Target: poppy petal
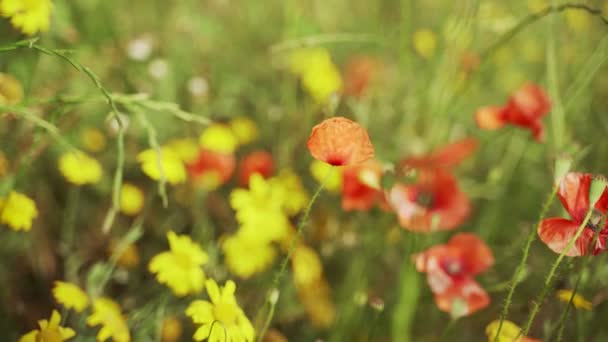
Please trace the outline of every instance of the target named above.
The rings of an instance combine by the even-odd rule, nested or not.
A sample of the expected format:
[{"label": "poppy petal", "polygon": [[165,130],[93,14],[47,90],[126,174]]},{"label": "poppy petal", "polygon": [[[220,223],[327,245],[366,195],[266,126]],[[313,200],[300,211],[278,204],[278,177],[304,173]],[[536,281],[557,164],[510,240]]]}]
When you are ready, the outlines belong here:
[{"label": "poppy petal", "polygon": [[503,107],[493,106],[488,106],[480,108],[475,112],[474,117],[476,123],[479,128],[487,130],[495,130],[504,126],[507,122],[504,117],[504,111]]},{"label": "poppy petal", "polygon": [[[552,250],[557,253],[562,253],[576,233],[579,227],[579,224],[563,218],[550,218],[542,221],[538,229],[538,234],[541,240]],[[565,253],[566,256],[581,256],[586,255],[589,244],[593,237],[593,232],[589,229],[585,229],[577,241],[570,250]]]},{"label": "poppy petal", "polygon": [[588,197],[591,180],[591,175],[583,173],[570,172],[563,177],[560,183],[558,191],[558,196],[562,204],[571,216],[575,222],[581,222],[589,209],[589,201]]},{"label": "poppy petal", "polygon": [[471,275],[475,275],[485,271],[494,264],[494,258],[490,249],[476,234],[470,233],[458,233],[451,238],[448,243],[448,246],[459,250],[463,262],[467,271]]},{"label": "poppy petal", "polygon": [[440,310],[450,313],[453,317],[460,317],[472,314],[488,306],[490,302],[490,298],[486,292],[477,282],[472,279],[465,279],[451,287],[446,291],[442,293],[435,293],[435,301]]},{"label": "poppy petal", "polygon": [[427,156],[423,157],[416,157],[408,158],[401,163],[406,167],[413,168],[450,168],[456,166],[471,155],[478,148],[478,141],[472,138],[466,138],[447,145]]},{"label": "poppy petal", "polygon": [[307,147],[314,158],[335,166],[350,165],[362,163],[374,157],[374,149],[366,131],[362,126],[355,122],[343,117],[335,117],[323,121],[314,127],[307,143]]},{"label": "poppy petal", "polygon": [[258,173],[265,178],[271,177],[274,169],[274,162],[271,154],[265,151],[256,151],[251,153],[244,157],[240,164],[238,180],[239,180],[239,185],[243,187],[247,187],[249,183],[249,179],[253,174]]}]

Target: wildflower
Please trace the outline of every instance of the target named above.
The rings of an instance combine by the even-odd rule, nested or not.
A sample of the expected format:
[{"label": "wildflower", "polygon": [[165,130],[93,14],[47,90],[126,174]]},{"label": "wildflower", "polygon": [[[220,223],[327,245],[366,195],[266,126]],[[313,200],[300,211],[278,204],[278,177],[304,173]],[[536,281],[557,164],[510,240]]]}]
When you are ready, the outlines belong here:
[{"label": "wildflower", "polygon": [[[503,320],[502,327],[501,327],[497,342],[540,342],[540,340],[535,339],[524,336],[521,336],[521,328],[514,323],[508,320]],[[498,328],[500,324],[500,320],[494,320],[486,326],[486,330],[485,331],[488,338],[488,342],[494,342],[496,336],[498,332]]]},{"label": "wildflower", "polygon": [[302,86],[318,104],[326,104],[332,96],[340,92],[343,85],[342,79],[339,71],[331,59],[329,52],[322,48],[311,48],[309,49],[300,49],[293,52],[290,57],[290,70],[301,78]]},{"label": "wildflower", "polygon": [[77,151],[79,152],[67,152],[60,157],[58,167],[63,176],[71,183],[76,185],[93,184],[98,183],[101,179],[103,172],[100,163],[96,160],[83,152]]},{"label": "wildflower", "polygon": [[162,324],[161,335],[161,342],[175,342],[179,341],[182,335],[183,330],[182,325],[179,319],[171,316],[164,319]]},{"label": "wildflower", "polygon": [[309,202],[309,196],[302,184],[300,177],[291,169],[282,169],[277,176],[270,179],[270,183],[275,186],[283,188],[283,191],[290,195],[285,196],[282,207],[284,212],[291,217],[296,215],[303,210]]},{"label": "wildflower", "polygon": [[100,152],[105,148],[107,143],[106,138],[102,132],[98,129],[94,128],[87,128],[81,132],[80,137],[81,142],[84,148],[91,152]]},{"label": "wildflower", "polygon": [[200,325],[197,329],[193,337],[197,341],[207,340],[210,342],[231,341],[236,342],[242,342],[253,341],[255,334],[254,328],[238,304],[234,295],[236,288],[235,283],[231,280],[226,281],[225,285],[220,288],[214,279],[210,279],[205,282],[205,285],[210,301],[204,300],[197,300],[192,302],[186,310],[186,315],[190,317],[194,323]]},{"label": "wildflower", "polygon": [[22,336],[19,340],[19,342],[59,342],[66,341],[75,336],[76,334],[74,330],[70,328],[60,326],[61,315],[54,309],[49,320],[42,320],[38,321],[39,329],[34,330]]},{"label": "wildflower", "polygon": [[0,198],[0,223],[6,224],[15,231],[23,230],[28,232],[31,228],[33,219],[35,219],[38,215],[38,211],[35,202],[25,195],[11,190],[7,198]]},{"label": "wildflower", "polygon": [[50,25],[50,18],[53,5],[51,0],[30,0],[26,1],[20,0],[2,0],[0,3],[0,15],[10,18],[13,26],[28,35],[33,35],[38,32],[47,31]]},{"label": "wildflower", "polygon": [[235,137],[240,145],[245,145],[250,143],[256,140],[259,134],[258,129],[254,121],[246,117],[237,117],[229,121],[229,125],[232,130]]},{"label": "wildflower", "polygon": [[307,147],[314,158],[335,166],[349,165],[362,163],[374,157],[374,149],[367,133],[365,129],[357,123],[346,118],[342,117],[333,117],[322,122],[314,127],[307,143]]},{"label": "wildflower", "polygon": [[152,53],[154,42],[151,36],[145,35],[138,38],[132,40],[128,43],[127,50],[127,54],[132,60],[139,61],[144,61],[148,59]]},{"label": "wildflower", "polygon": [[200,149],[197,158],[193,161],[187,164],[187,169],[194,183],[208,191],[214,190],[228,181],[231,177],[236,167],[236,161],[234,155],[230,153],[215,152],[215,151],[204,149]]},{"label": "wildflower", "polygon": [[379,68],[379,64],[377,60],[368,56],[359,56],[350,60],[345,69],[345,93],[358,98],[362,97],[366,92],[376,76]]},{"label": "wildflower", "polygon": [[200,147],[199,149],[198,143],[195,139],[187,138],[183,138],[181,139],[174,139],[168,142],[165,146],[169,148],[174,151],[177,155],[186,165],[192,163],[198,159]]},{"label": "wildflower", "polygon": [[440,148],[426,156],[409,157],[401,161],[401,167],[405,169],[448,169],[457,165],[470,156],[478,148],[478,141],[472,138],[465,138],[449,144]]},{"label": "wildflower", "polygon": [[436,34],[432,31],[428,29],[422,29],[415,31],[412,38],[414,50],[421,56],[428,59],[434,55],[437,45],[437,39]]},{"label": "wildflower", "polygon": [[490,298],[480,285],[472,277],[487,270],[495,262],[491,251],[485,243],[472,233],[460,233],[455,235],[444,245],[435,246],[421,253],[414,255],[417,270],[427,273],[427,281],[435,296],[436,303],[440,310],[448,312],[454,317],[459,317],[471,314],[487,306],[490,302]]},{"label": "wildflower", "polygon": [[208,95],[209,89],[209,85],[208,80],[202,77],[193,77],[188,81],[187,88],[191,95],[197,97],[204,97]]},{"label": "wildflower", "polygon": [[270,177],[274,170],[274,162],[273,158],[271,154],[265,151],[256,151],[246,155],[240,163],[240,167],[238,179],[240,186],[246,187],[248,186],[251,175],[257,173],[261,175],[265,178]]},{"label": "wildflower", "polygon": [[141,167],[144,173],[154,180],[161,180],[161,171],[159,168],[159,164],[162,168],[162,173],[168,183],[173,184],[183,183],[186,178],[186,170],[183,163],[178,154],[171,149],[166,147],[162,147],[159,152],[155,149],[149,149],[139,153],[137,156],[137,160],[141,163]]},{"label": "wildflower", "polygon": [[536,85],[529,83],[525,84],[513,93],[505,106],[499,107],[493,106],[480,108],[475,114],[475,119],[478,126],[483,129],[494,130],[508,124],[516,125],[530,130],[535,140],[540,141],[544,140],[544,128],[541,119],[551,110],[551,104],[547,94],[543,89]]},{"label": "wildflower", "polygon": [[[238,233],[228,237],[222,242],[221,247],[225,257],[225,262],[228,269],[234,274],[243,279],[247,279],[254,275],[265,271],[271,266],[275,259],[277,254],[275,249],[270,243],[263,241],[261,242],[255,239],[251,239],[244,235]],[[248,257],[243,257],[245,255]]]},{"label": "wildflower", "polygon": [[380,180],[382,176],[382,165],[374,159],[361,164],[344,167],[342,171],[343,175],[342,198],[342,209],[347,211],[352,210],[358,210],[365,211],[370,209],[375,205],[384,201],[384,193],[380,187]]},{"label": "wildflower", "polygon": [[116,342],[130,342],[131,338],[127,323],[125,318],[121,313],[121,309],[119,305],[109,298],[102,297],[95,300],[93,304],[93,312],[87,319],[87,324],[90,326],[102,325],[97,335],[97,341],[104,341],[109,338],[111,338]]},{"label": "wildflower", "polygon": [[148,268],[151,273],[155,274],[159,283],[168,285],[176,296],[182,297],[191,294],[197,293],[202,290],[205,279],[205,274],[201,267],[208,261],[208,256],[205,252],[201,250],[200,246],[192,241],[190,237],[186,235],[177,235],[172,231],[168,231],[167,236],[170,247],[169,251],[163,252],[153,257],[149,264]]},{"label": "wildflower", "polygon": [[543,220],[538,229],[538,234],[541,240],[552,250],[557,253],[562,253],[581,225],[588,211],[593,208],[594,213],[572,248],[565,253],[566,256],[581,256],[586,255],[597,230],[600,230],[598,238],[591,250],[595,256],[606,249],[606,239],[608,239],[608,228],[606,223],[601,227],[602,218],[608,210],[608,191],[604,190],[602,196],[591,207],[589,197],[592,175],[583,173],[569,172],[561,179],[557,194],[562,204],[569,214],[571,219],[560,218],[556,217]]},{"label": "wildflower", "polygon": [[563,289],[557,291],[556,295],[559,300],[566,303],[569,303],[572,297],[572,304],[573,304],[576,309],[581,309],[585,310],[590,311],[592,310],[593,304],[582,296],[578,294],[574,294],[572,290]]},{"label": "wildflower", "polygon": [[460,190],[456,181],[450,173],[444,170],[420,170],[417,181],[413,184],[396,183],[389,192],[388,199],[390,204],[397,214],[401,226],[409,230],[420,232],[430,232],[436,230],[451,230],[460,225],[470,215],[470,202],[467,196]]},{"label": "wildflower", "polygon": [[299,288],[308,286],[321,280],[323,270],[321,260],[315,251],[311,248],[305,245],[301,245],[296,247],[293,254],[292,260],[294,279],[295,285]]},{"label": "wildflower", "polygon": [[[8,74],[0,73],[0,105],[14,105],[19,103],[23,100],[24,92],[23,87],[20,81]],[[2,1],[0,1],[0,9],[2,5]]]},{"label": "wildflower", "polygon": [[200,147],[215,152],[230,154],[234,152],[238,145],[238,140],[231,128],[227,125],[221,124],[212,124],[205,129],[199,138]]},{"label": "wildflower", "polygon": [[166,60],[159,58],[157,58],[150,62],[148,66],[148,72],[151,77],[157,80],[162,80],[166,77],[169,72],[169,64]]},{"label": "wildflower", "polygon": [[325,279],[321,278],[320,280],[308,286],[299,288],[298,291],[298,296],[310,318],[311,322],[315,327],[324,328],[331,326],[335,319],[336,315],[336,310],[335,305],[332,299],[330,286]]},{"label": "wildflower", "polygon": [[[124,249],[118,258],[116,263],[120,266],[128,269],[133,268],[139,264],[140,260],[139,251],[136,244],[128,244]],[[108,251],[111,255],[115,253],[118,246],[118,241],[112,241],[109,246]]]},{"label": "wildflower", "polygon": [[120,211],[126,215],[133,216],[138,214],[142,210],[144,203],[144,194],[142,190],[138,187],[130,183],[123,183],[120,192]]},{"label": "wildflower", "polygon": [[74,284],[66,282],[59,281],[55,281],[55,285],[52,291],[56,301],[63,306],[68,309],[73,309],[77,312],[82,312],[88,305],[89,300],[87,295],[81,288]]},{"label": "wildflower", "polygon": [[324,184],[326,189],[332,192],[339,192],[342,188],[342,170],[340,167],[336,167],[319,160],[313,160],[310,166],[310,171],[314,179],[318,182]]}]

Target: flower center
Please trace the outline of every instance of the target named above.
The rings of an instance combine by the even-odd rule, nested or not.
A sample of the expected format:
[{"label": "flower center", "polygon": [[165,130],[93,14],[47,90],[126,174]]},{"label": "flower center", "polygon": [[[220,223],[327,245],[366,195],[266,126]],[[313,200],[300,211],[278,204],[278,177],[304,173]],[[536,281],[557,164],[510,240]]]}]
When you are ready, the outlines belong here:
[{"label": "flower center", "polygon": [[225,324],[233,323],[236,319],[238,313],[233,304],[225,303],[219,303],[214,305],[214,314],[215,318]]},{"label": "flower center", "polygon": [[346,164],[345,158],[341,156],[335,155],[331,155],[327,157],[325,161],[326,162],[331,165],[336,166],[341,166]]},{"label": "flower center", "polygon": [[602,222],[603,214],[597,210],[595,208],[586,226],[588,228],[595,232],[599,229],[603,228],[600,226]]},{"label": "flower center", "polygon": [[420,192],[416,197],[416,203],[421,206],[427,208],[431,207],[433,204],[434,200],[434,196],[432,193],[428,192]]}]

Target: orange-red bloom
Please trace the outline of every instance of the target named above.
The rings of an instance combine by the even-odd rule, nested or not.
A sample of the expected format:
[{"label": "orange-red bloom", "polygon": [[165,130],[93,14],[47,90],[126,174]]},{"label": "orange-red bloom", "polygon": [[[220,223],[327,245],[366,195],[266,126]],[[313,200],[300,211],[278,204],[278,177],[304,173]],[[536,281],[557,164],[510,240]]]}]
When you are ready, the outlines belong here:
[{"label": "orange-red bloom", "polygon": [[244,157],[240,164],[238,180],[240,186],[246,187],[248,186],[250,177],[254,174],[257,173],[261,175],[265,178],[270,177],[274,170],[274,161],[271,154],[265,151],[256,151],[251,153]]},{"label": "orange-red bloom", "polygon": [[470,202],[467,196],[460,190],[454,177],[447,171],[439,169],[422,169],[415,184],[407,184],[398,183],[393,186],[389,192],[389,202],[399,218],[400,225],[406,229],[418,232],[431,232],[437,230],[451,230],[460,225],[470,215]]},{"label": "orange-red bloom", "polygon": [[424,168],[429,169],[446,169],[454,167],[475,152],[478,146],[478,142],[472,138],[465,138],[447,145],[437,150],[426,156],[414,157],[405,158],[401,163],[402,168],[409,169],[420,169]]},{"label": "orange-red bloom", "polygon": [[370,86],[379,68],[379,63],[374,58],[367,56],[359,56],[350,60],[345,69],[345,93],[355,97],[362,97]]},{"label": "orange-red bloom", "polygon": [[380,185],[382,174],[382,165],[374,159],[361,164],[344,167],[342,173],[343,177],[342,198],[342,208],[347,211],[352,210],[357,210],[366,211],[370,209],[378,203],[383,203],[384,199],[384,192],[381,190]]},{"label": "orange-red bloom", "polygon": [[362,126],[355,122],[343,117],[334,117],[325,120],[314,127],[307,143],[307,147],[314,158],[335,166],[340,166],[357,164],[362,163],[374,157],[374,149],[366,131]]},{"label": "orange-red bloom", "polygon": [[[538,229],[538,233],[542,241],[552,250],[557,253],[562,253],[578,230],[590,208],[589,193],[592,178],[590,174],[571,172],[563,177],[559,185],[558,196],[562,204],[572,219],[558,218],[549,218],[542,221]],[[568,256],[581,256],[586,255],[597,229],[601,229],[592,254],[597,255],[606,249],[606,242],[608,238],[608,224],[600,225],[602,217],[608,210],[608,189],[607,187],[593,207],[595,211],[584,230],[571,249],[564,254]]]},{"label": "orange-red bloom", "polygon": [[505,106],[501,107],[493,106],[480,108],[475,114],[475,119],[478,126],[483,129],[487,129],[491,130],[499,128],[506,124],[510,124],[529,129],[532,133],[535,140],[540,141],[544,140],[544,129],[542,119],[551,109],[551,104],[548,96],[544,90],[536,85],[529,83],[525,84],[512,94]]},{"label": "orange-red bloom", "polygon": [[224,153],[212,151],[205,149],[201,149],[197,159],[186,165],[188,171],[195,183],[200,184],[210,189],[212,189],[227,182],[233,174],[236,167],[236,160],[233,154]]},{"label": "orange-red bloom", "polygon": [[457,317],[468,315],[486,307],[490,303],[490,298],[482,287],[474,280],[474,276],[483,272],[493,265],[494,258],[488,246],[473,233],[460,233],[453,236],[447,244],[435,246],[421,253],[414,255],[415,264],[418,271],[427,273],[427,281],[435,296],[436,303],[440,310],[448,312]]}]

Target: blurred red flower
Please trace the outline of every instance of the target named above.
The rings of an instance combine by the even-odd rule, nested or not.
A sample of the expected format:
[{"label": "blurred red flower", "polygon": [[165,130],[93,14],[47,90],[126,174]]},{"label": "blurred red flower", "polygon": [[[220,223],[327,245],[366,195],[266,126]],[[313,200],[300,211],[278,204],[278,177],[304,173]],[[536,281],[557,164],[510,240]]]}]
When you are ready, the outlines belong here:
[{"label": "blurred red flower", "polygon": [[426,156],[413,157],[409,157],[401,161],[401,167],[405,169],[420,169],[425,168],[430,169],[451,168],[457,165],[474,153],[478,146],[477,140],[470,138],[465,138],[449,144],[448,144]]},{"label": "blurred red flower", "polygon": [[197,159],[186,165],[189,174],[196,184],[201,184],[207,188],[212,189],[225,183],[230,179],[236,168],[236,160],[233,154],[229,154],[212,151],[205,149],[201,149]]},{"label": "blurred red flower", "polygon": [[[549,218],[542,221],[538,229],[539,238],[552,250],[557,253],[561,253],[575,235],[590,208],[589,197],[589,192],[592,179],[592,174],[570,172],[563,177],[558,187],[558,196],[563,206],[569,214],[572,219],[558,218]],[[605,189],[598,201],[593,205],[594,211],[586,227],[573,246],[565,255],[570,256],[585,256],[597,230],[601,229],[592,254],[597,255],[606,249],[606,242],[608,238],[608,225],[599,226],[602,220],[602,216],[608,211],[608,189]]]},{"label": "blurred red flower", "polygon": [[352,58],[346,66],[344,73],[345,85],[345,94],[359,98],[363,96],[369,87],[377,73],[380,66],[379,62],[374,58],[367,56],[359,56]]},{"label": "blurred red flower", "polygon": [[514,92],[510,97],[506,105],[501,107],[495,106],[484,107],[477,110],[475,114],[475,119],[478,126],[483,129],[494,130],[508,124],[519,126],[530,130],[535,140],[539,141],[543,141],[544,137],[544,129],[542,119],[551,109],[551,104],[548,96],[544,90],[540,87],[531,83],[527,83]]},{"label": "blurred red flower", "polygon": [[307,147],[314,158],[335,166],[340,166],[357,164],[362,163],[374,157],[374,149],[366,131],[362,126],[353,121],[343,117],[334,117],[325,120],[314,127],[307,143]]},{"label": "blurred red flower", "polygon": [[380,183],[382,175],[382,166],[377,160],[371,160],[364,163],[350,166],[344,167],[342,171],[343,180],[342,195],[342,208],[347,211],[352,210],[358,210],[365,211],[369,210],[378,203],[382,204],[384,202],[384,193],[381,189]]},{"label": "blurred red flower", "polygon": [[435,300],[439,309],[457,317],[469,315],[489,305],[490,299],[484,289],[474,280],[475,276],[485,271],[494,264],[494,258],[492,252],[486,244],[473,233],[460,233],[455,235],[444,245],[435,246],[421,253],[414,255],[414,260],[418,271],[427,273],[427,281],[435,296]]},{"label": "blurred red flower", "polygon": [[265,178],[267,178],[271,176],[274,170],[274,161],[271,154],[265,151],[255,151],[244,157],[240,163],[238,179],[239,185],[243,187],[248,187],[250,177],[257,172]]}]

